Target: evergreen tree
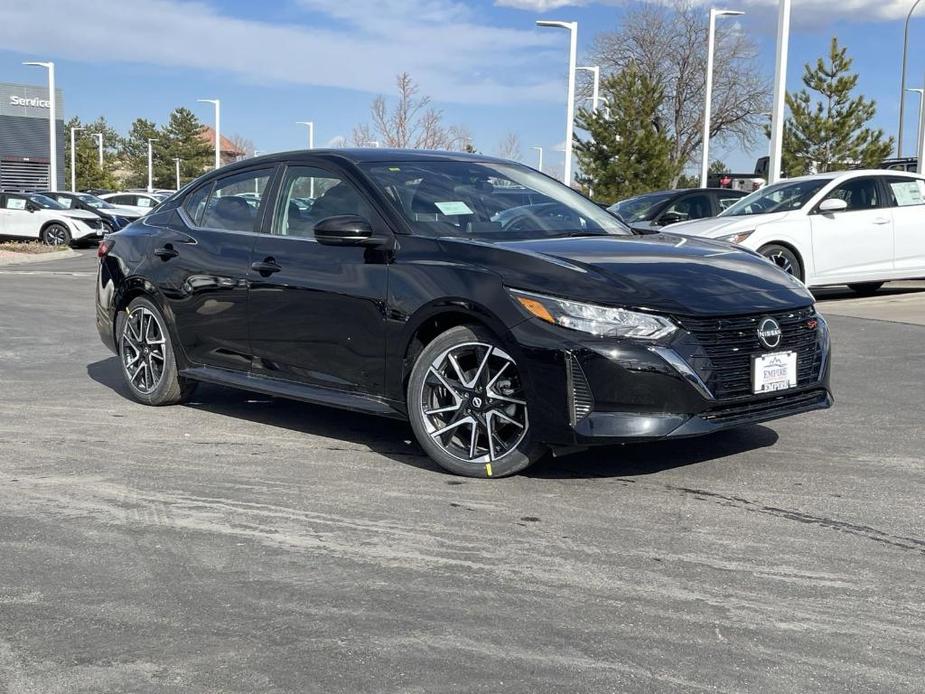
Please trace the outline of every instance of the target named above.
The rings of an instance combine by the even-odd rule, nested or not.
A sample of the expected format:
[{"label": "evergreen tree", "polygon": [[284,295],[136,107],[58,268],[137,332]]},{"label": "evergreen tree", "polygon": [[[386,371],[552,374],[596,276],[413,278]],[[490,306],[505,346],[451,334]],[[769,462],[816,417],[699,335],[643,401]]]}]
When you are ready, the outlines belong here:
[{"label": "evergreen tree", "polygon": [[154,187],[166,187],[161,185],[162,179],[166,173],[165,162],[167,155],[162,139],[155,123],[147,119],[139,118],[133,122],[127,137],[122,140],[120,152],[120,159],[125,171],[124,186],[132,188],[139,188],[147,186],[148,180],[148,138],[154,138],[158,140],[153,143]]},{"label": "evergreen tree", "polygon": [[576,126],[590,134],[587,140],[575,134],[574,149],[582,173],[576,178],[579,184],[592,190],[596,199],[611,202],[652,190],[666,188],[678,173],[676,165],[672,161],[672,142],[660,128],[658,114],[664,98],[664,92],[658,84],[631,64],[618,73],[602,79],[601,91],[607,106],[602,106],[596,112],[581,108],[576,117]]},{"label": "evergreen tree", "polygon": [[[77,116],[66,122],[65,131],[68,137],[65,152],[65,166],[67,187],[70,187],[71,158],[73,155],[70,149],[70,128],[83,128],[80,132],[75,133],[76,166],[76,186],[78,191],[93,188],[113,189],[117,187],[117,182],[114,174],[117,164],[115,153],[120,138],[102,116],[95,121],[83,124]],[[104,159],[102,167],[99,161],[98,139],[94,135],[102,132],[104,149]]]},{"label": "evergreen tree", "polygon": [[176,183],[175,157],[180,159],[181,186],[202,174],[213,165],[214,159],[213,145],[199,136],[204,125],[193,112],[184,107],[179,107],[171,113],[168,123],[163,128],[160,136],[166,153],[169,183],[163,187],[174,188]]},{"label": "evergreen tree", "polygon": [[[852,60],[838,44],[837,38],[833,37],[830,46],[828,62],[819,57],[814,68],[806,64],[802,79],[806,88],[794,94],[787,94],[787,103],[792,116],[785,122],[783,146],[782,167],[787,176],[795,176],[814,172],[825,172],[860,166],[874,168],[892,152],[893,138],[885,139],[883,130],[866,127],[876,112],[876,103],[861,96],[852,99],[851,94],[858,82],[858,74],[850,72]],[[810,91],[819,96],[814,104]]]}]

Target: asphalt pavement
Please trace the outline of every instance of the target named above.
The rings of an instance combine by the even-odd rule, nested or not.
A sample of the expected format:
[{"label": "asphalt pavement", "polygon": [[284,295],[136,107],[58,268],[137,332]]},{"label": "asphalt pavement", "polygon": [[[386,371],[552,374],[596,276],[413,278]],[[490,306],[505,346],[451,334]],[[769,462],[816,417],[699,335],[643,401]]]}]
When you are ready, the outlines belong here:
[{"label": "asphalt pavement", "polygon": [[[97,339],[93,309],[95,258],[86,250],[77,257],[0,270],[0,692],[590,692],[713,691],[738,692],[925,691],[925,387],[925,327],[902,322],[837,315],[897,292],[861,300],[836,292],[824,296],[834,340],[834,409],[687,441],[614,447],[542,462],[518,477],[484,482],[448,476],[423,457],[405,424],[215,387],[202,387],[190,405],[151,409],[128,400],[115,359]],[[925,291],[901,291],[913,314],[925,305]]]}]

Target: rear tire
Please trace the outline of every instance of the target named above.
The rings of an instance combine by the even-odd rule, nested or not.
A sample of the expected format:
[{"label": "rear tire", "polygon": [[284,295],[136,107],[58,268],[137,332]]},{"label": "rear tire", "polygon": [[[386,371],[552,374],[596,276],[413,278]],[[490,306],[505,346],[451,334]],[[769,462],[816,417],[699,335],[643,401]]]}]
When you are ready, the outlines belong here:
[{"label": "rear tire", "polygon": [[785,246],[777,244],[769,244],[758,249],[758,252],[781,269],[802,281],[804,280],[803,268],[800,260],[794,252]]},{"label": "rear tire", "polygon": [[876,293],[885,282],[874,282],[856,283],[848,284],[849,289],[861,296],[869,296]]},{"label": "rear tire", "polygon": [[72,241],[71,233],[67,227],[58,223],[53,223],[48,225],[41,231],[40,238],[45,245],[56,246],[63,246],[70,245]]},{"label": "rear tire", "polygon": [[476,478],[503,477],[522,471],[542,456],[546,450],[541,444],[534,443],[528,416],[528,404],[517,364],[491,332],[478,326],[459,326],[444,332],[423,348],[416,360],[408,383],[407,402],[410,422],[418,443],[439,466],[455,474]]},{"label": "rear tire", "polygon": [[150,300],[144,297],[137,297],[130,303],[125,312],[120,314],[116,332],[118,352],[123,375],[133,398],[144,404],[156,406],[177,404],[186,401],[195,389],[196,383],[180,377],[172,341],[165,320],[157,306]]}]

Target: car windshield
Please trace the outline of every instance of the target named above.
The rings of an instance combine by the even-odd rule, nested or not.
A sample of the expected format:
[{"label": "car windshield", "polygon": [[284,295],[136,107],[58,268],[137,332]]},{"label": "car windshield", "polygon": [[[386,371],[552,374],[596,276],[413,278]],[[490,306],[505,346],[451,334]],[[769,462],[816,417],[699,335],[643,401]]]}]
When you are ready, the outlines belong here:
[{"label": "car windshield", "polygon": [[662,203],[672,197],[676,193],[670,192],[663,193],[654,193],[642,195],[624,200],[616,203],[607,209],[628,224],[644,220],[650,217],[652,212]]},{"label": "car windshield", "polygon": [[82,202],[95,209],[111,209],[115,207],[113,205],[95,196],[88,194],[79,194],[77,196]]},{"label": "car windshield", "polygon": [[830,182],[831,178],[815,178],[806,180],[786,181],[764,187],[742,198],[722,212],[719,216],[724,217],[753,215],[796,210],[801,208],[824,186]]},{"label": "car windshield", "polygon": [[66,209],[65,206],[50,198],[44,195],[38,194],[31,194],[27,196],[30,201],[42,208],[49,209]]},{"label": "car windshield", "polygon": [[514,164],[476,161],[444,161],[436,160],[363,164],[362,168],[393,202],[417,233],[432,236],[453,236],[497,240],[510,240],[585,235],[628,235],[633,233],[614,216],[574,191],[546,176],[526,167]]}]

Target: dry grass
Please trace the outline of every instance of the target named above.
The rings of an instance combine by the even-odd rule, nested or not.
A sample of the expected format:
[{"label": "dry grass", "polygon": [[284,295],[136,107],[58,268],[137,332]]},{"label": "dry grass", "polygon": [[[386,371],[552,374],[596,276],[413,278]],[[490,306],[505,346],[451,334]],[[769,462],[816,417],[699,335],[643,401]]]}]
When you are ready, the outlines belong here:
[{"label": "dry grass", "polygon": [[28,254],[40,254],[52,252],[63,251],[69,247],[65,245],[57,246],[46,245],[37,241],[5,241],[0,243],[0,253],[5,251],[10,252]]}]

